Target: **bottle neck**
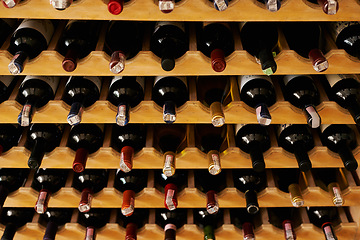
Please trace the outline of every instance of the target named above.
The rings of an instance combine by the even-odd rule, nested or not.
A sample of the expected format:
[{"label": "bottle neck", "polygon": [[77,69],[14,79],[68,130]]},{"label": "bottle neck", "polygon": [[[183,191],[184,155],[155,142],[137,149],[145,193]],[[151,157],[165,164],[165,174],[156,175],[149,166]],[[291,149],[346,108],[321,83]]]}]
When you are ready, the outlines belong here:
[{"label": "bottle neck", "polygon": [[35,141],[31,154],[28,160],[28,166],[32,169],[37,169],[41,166],[42,160],[44,156],[45,152],[45,147],[46,143],[44,138],[36,138]]}]

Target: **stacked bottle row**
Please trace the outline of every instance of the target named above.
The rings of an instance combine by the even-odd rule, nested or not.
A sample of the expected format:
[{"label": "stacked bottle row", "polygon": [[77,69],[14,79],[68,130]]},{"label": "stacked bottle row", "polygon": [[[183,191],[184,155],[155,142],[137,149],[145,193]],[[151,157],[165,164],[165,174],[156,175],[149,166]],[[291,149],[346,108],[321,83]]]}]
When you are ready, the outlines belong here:
[{"label": "stacked bottle row", "polygon": [[[16,29],[9,40],[3,46],[3,63],[13,54],[12,60],[3,67],[3,71],[7,64],[9,70],[3,73],[21,74],[25,69],[25,61],[29,60],[28,65],[34,68],[24,73],[48,75],[55,70],[59,73],[75,72],[73,74],[96,75],[111,75],[121,73],[133,75],[135,71],[141,75],[148,75],[150,68],[152,74],[166,74],[181,75],[182,69],[187,69],[191,66],[198,65],[195,72],[190,72],[186,74],[200,75],[221,72],[225,74],[247,73],[256,74],[264,73],[268,75],[276,73],[289,74],[285,59],[289,52],[285,53],[289,48],[296,51],[291,53],[293,58],[292,63],[300,63],[299,69],[291,69],[293,73],[311,73],[322,72],[330,68],[329,73],[345,73],[353,73],[352,66],[357,66],[357,62],[351,59],[358,57],[359,48],[356,40],[359,35],[359,24],[352,22],[335,22],[326,24],[320,24],[315,22],[289,23],[259,22],[249,22],[236,24],[222,23],[202,23],[186,24],[182,22],[165,22],[147,23],[116,21],[111,22],[70,20],[66,25],[61,21],[24,19]],[[343,52],[342,56],[346,61],[342,63],[337,58],[336,48],[344,49],[347,53]],[[10,26],[3,20],[4,36],[9,34],[15,23]],[[46,65],[50,65],[49,69],[41,69],[40,65]],[[99,72],[89,71],[94,65]],[[125,65],[129,65],[130,71],[126,71]],[[315,33],[308,37],[308,31]],[[139,72],[139,65],[145,72]],[[108,62],[105,66],[100,66],[104,62]],[[144,33],[143,28],[150,30]],[[111,56],[110,63],[106,60]],[[334,59],[338,63],[331,63]],[[62,63],[57,61],[62,58]],[[280,56],[274,58],[276,54]]]},{"label": "stacked bottle row", "polygon": [[250,214],[255,214],[263,207],[340,206],[356,206],[359,195],[359,179],[357,174],[353,174],[341,169],[315,169],[304,174],[295,169],[274,169],[259,173],[249,169],[233,170],[224,170],[217,175],[211,175],[205,170],[177,170],[173,176],[168,177],[159,170],[144,170],[136,169],[126,173],[120,170],[87,169],[80,173],[74,173],[70,170],[58,169],[39,169],[34,172],[27,169],[4,169],[0,171],[2,177],[0,182],[1,190],[1,203],[6,207],[34,207],[38,213],[44,213],[48,207],[78,207],[81,212],[87,212],[93,207],[108,207],[121,208],[123,215],[130,215],[139,208],[165,208],[171,211],[180,208],[205,208],[211,215],[223,208],[234,208],[245,207]]},{"label": "stacked bottle row", "polygon": [[[215,126],[221,126],[225,123],[259,123],[266,126],[272,123],[282,123],[291,117],[295,118],[290,123],[307,123],[313,128],[317,128],[323,123],[358,123],[360,116],[360,107],[359,98],[360,84],[356,75],[316,75],[312,77],[305,75],[269,76],[251,75],[243,75],[238,77],[216,76],[182,77],[132,77],[128,76],[108,78],[94,77],[59,77],[27,76],[20,79],[9,76],[0,77],[2,88],[0,95],[0,112],[7,112],[1,120],[5,123],[13,123],[17,121],[21,126],[28,126],[34,117],[34,122],[61,123],[67,122],[71,125],[75,125],[81,122],[83,114],[85,123],[100,121],[106,123],[116,123],[122,127],[130,122],[165,123],[186,123],[190,122],[201,123],[211,123]],[[23,105],[20,111],[19,104]]]},{"label": "stacked bottle row", "polygon": [[266,128],[256,124],[237,125],[235,131],[232,125],[215,128],[210,125],[147,125],[131,124],[124,127],[113,125],[79,124],[71,128],[53,124],[33,124],[26,130],[9,124],[0,124],[0,132],[2,167],[26,167],[27,165],[31,168],[50,167],[72,168],[78,172],[84,171],[86,165],[90,168],[106,168],[115,169],[120,167],[128,173],[133,168],[139,168],[162,169],[171,176],[176,168],[183,169],[195,168],[194,161],[197,168],[208,168],[210,173],[215,175],[220,172],[222,168],[251,168],[260,172],[267,168],[275,168],[279,167],[298,168],[302,171],[306,171],[314,167],[344,167],[349,171],[355,171],[358,166],[358,132],[354,126],[337,124],[333,125],[322,125],[318,131],[312,130],[306,125],[274,125]]},{"label": "stacked bottle row", "polygon": [[[24,12],[32,7],[38,9],[39,17],[45,19],[49,18],[90,19],[130,19],[135,20],[144,19],[144,14],[147,13],[146,20],[156,20],[160,19],[175,20],[184,19],[184,16],[190,20],[195,21],[206,19],[211,20],[222,20],[241,21],[246,19],[250,21],[259,20],[263,20],[286,19],[287,16],[292,18],[288,20],[297,21],[310,19],[323,20],[343,19],[348,20],[358,20],[352,14],[358,10],[357,5],[355,1],[346,1],[346,3],[340,4],[336,1],[318,1],[314,0],[294,1],[263,1],[259,0],[254,2],[250,1],[226,0],[208,0],[198,1],[186,0],[182,1],[178,0],[170,0],[148,1],[141,2],[133,0],[113,0],[109,1],[101,0],[97,0],[91,5],[88,0],[81,1],[75,0],[50,0],[50,6],[48,1],[20,0],[2,0],[3,4],[8,8],[17,7],[10,11],[1,7],[2,15],[9,17],[18,15],[28,17],[34,15]],[[291,13],[299,11],[303,12],[306,16],[295,16]],[[67,11],[52,11],[51,4],[55,9],[62,10],[67,9]],[[74,15],[84,8],[81,15]],[[235,12],[241,13],[236,17]],[[141,8],[141,4],[148,12]],[[277,15],[271,13],[279,11]],[[266,16],[259,17],[259,13]],[[198,16],[191,15],[197,12]],[[171,12],[171,14],[162,14]],[[252,15],[248,13],[251,11]]]},{"label": "stacked bottle row", "polygon": [[231,236],[238,239],[265,239],[269,237],[276,237],[280,239],[306,239],[309,233],[313,237],[330,239],[354,239],[356,230],[350,211],[346,208],[323,207],[299,208],[274,208],[262,209],[257,215],[250,215],[243,209],[224,209],[213,215],[209,214],[203,209],[180,209],[171,212],[164,209],[138,209],[131,217],[125,217],[118,211],[106,208],[98,209],[93,209],[86,213],[79,213],[73,209],[48,209],[45,214],[37,215],[32,209],[24,208],[3,208],[0,221],[5,227],[2,237],[4,239],[20,239],[25,236],[29,239],[38,239],[42,237],[47,240],[76,238],[81,239],[85,234],[85,239],[106,239],[116,237],[120,239],[135,239],[143,237],[155,239],[211,239],[227,237]]}]

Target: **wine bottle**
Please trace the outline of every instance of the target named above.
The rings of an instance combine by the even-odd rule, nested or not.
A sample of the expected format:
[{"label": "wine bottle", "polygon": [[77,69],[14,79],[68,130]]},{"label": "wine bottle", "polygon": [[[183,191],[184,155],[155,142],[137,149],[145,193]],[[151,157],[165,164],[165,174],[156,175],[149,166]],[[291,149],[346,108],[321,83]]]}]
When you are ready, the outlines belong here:
[{"label": "wine bottle", "polygon": [[41,225],[46,226],[46,229],[44,235],[43,240],[55,240],[58,229],[67,223],[70,222],[73,211],[72,209],[61,209],[51,208],[53,209],[48,209],[45,213],[40,216],[39,221]]},{"label": "wine bottle", "polygon": [[283,77],[283,93],[286,100],[296,107],[302,109],[303,112],[307,120],[308,125],[313,128],[318,128],[321,123],[321,119],[314,105],[318,105],[320,102],[320,95],[317,88],[314,83],[312,77],[307,75],[288,75]]},{"label": "wine bottle", "polygon": [[59,77],[32,76],[26,76],[20,85],[18,93],[16,97],[16,101],[23,105],[22,109],[19,115],[17,120],[20,125],[26,127],[24,126],[29,126],[32,120],[32,116],[35,108],[40,108],[46,105],[50,100],[54,99],[55,93],[57,89],[59,82]]},{"label": "wine bottle", "polygon": [[154,85],[152,91],[152,98],[155,103],[163,107],[163,118],[164,122],[168,123],[172,123],[176,121],[176,109],[184,104],[188,99],[187,81],[185,77],[174,77],[170,76],[168,77],[156,77],[154,81]]},{"label": "wine bottle", "polygon": [[1,224],[5,226],[5,229],[1,238],[3,240],[13,240],[14,237],[17,230],[18,229],[25,225],[26,223],[31,222],[34,214],[34,210],[30,208],[4,208],[1,213],[1,221],[0,219]]},{"label": "wine bottle", "polygon": [[54,27],[53,23],[49,20],[28,19],[24,19],[12,35],[10,42],[9,51],[13,56],[11,61],[8,66],[8,68],[11,74],[16,75],[22,73],[24,68],[25,63],[29,58],[29,60],[33,59],[39,55],[42,51],[46,49],[51,39],[54,32]]},{"label": "wine bottle", "polygon": [[157,125],[155,131],[155,142],[158,148],[164,157],[164,161],[163,172],[167,177],[174,175],[175,171],[175,166],[176,154],[178,150],[180,150],[185,140],[186,134],[185,136],[186,129],[181,125]]},{"label": "wine bottle", "polygon": [[111,21],[110,25],[106,34],[105,43],[105,47],[106,51],[111,57],[109,65],[110,71],[115,74],[119,74],[124,70],[125,66],[125,61],[134,57],[141,49],[142,45],[142,26],[138,22],[132,21]]},{"label": "wine bottle", "polygon": [[351,151],[356,148],[357,144],[356,136],[354,132],[348,125],[340,124],[326,125],[324,124],[319,127],[321,132],[320,137],[323,145],[327,146],[327,148],[336,153],[338,153],[343,162],[345,168],[349,171],[356,171],[358,164]]},{"label": "wine bottle", "polygon": [[298,212],[296,208],[287,208],[284,207],[280,208],[268,208],[269,222],[274,226],[284,231],[284,234],[285,240],[296,240],[296,234],[294,228],[297,227],[296,222],[300,217]]},{"label": "wine bottle", "polygon": [[339,9],[339,4],[337,0],[308,0],[312,3],[320,5],[321,9],[322,7],[323,12],[329,15],[333,15],[336,14]]},{"label": "wine bottle", "polygon": [[359,22],[355,21],[350,22],[346,21],[341,21],[343,22],[328,22],[327,24],[327,28],[336,44],[339,49],[343,49],[349,54],[359,59],[360,59],[360,41],[357,40],[360,38],[360,26]]},{"label": "wine bottle", "polygon": [[140,102],[144,100],[144,77],[122,76],[115,76],[112,80],[111,85],[110,83],[109,91],[107,99],[109,102],[117,107],[116,123],[120,126],[125,126],[130,120],[130,108],[136,107]]},{"label": "wine bottle", "polygon": [[219,22],[214,23],[204,22],[202,29],[199,36],[198,45],[199,50],[204,54],[211,59],[211,65],[212,69],[216,72],[221,72],[225,70],[226,66],[226,62],[225,57],[229,56],[234,50],[234,42],[232,32],[229,26],[225,23],[217,23]]},{"label": "wine bottle", "polygon": [[35,207],[35,211],[40,214],[44,214],[46,212],[51,194],[53,194],[60,190],[65,184],[67,176],[67,171],[62,169],[48,169],[40,168],[35,172],[31,187],[39,192],[38,198]]},{"label": "wine bottle", "polygon": [[4,168],[0,168],[0,210],[1,210],[6,199],[9,194],[17,190],[24,185],[25,182],[29,173],[29,170],[27,169],[7,168],[9,169]]},{"label": "wine bottle", "polygon": [[277,28],[275,24],[271,22],[243,22],[239,24],[240,28],[240,36],[242,43],[244,51],[245,50],[250,54],[254,56],[261,66],[262,71],[267,75],[271,75],[277,71],[277,67],[272,51],[277,45],[278,39],[278,35]]},{"label": "wine bottle", "polygon": [[197,79],[197,90],[198,98],[205,106],[210,108],[211,121],[214,127],[222,127],[225,123],[225,116],[223,110],[223,106],[226,102],[226,99],[229,94],[230,88],[230,82],[228,77],[224,76],[218,76],[214,77],[208,76],[199,76]]},{"label": "wine bottle", "polygon": [[149,209],[138,209],[130,216],[123,216],[118,209],[117,219],[117,223],[124,228],[125,228],[125,239],[128,240],[136,240],[137,238],[137,232],[148,223],[149,215]]},{"label": "wine bottle", "polygon": [[283,124],[277,126],[278,143],[280,147],[289,152],[294,154],[296,159],[298,163],[299,169],[304,172],[308,171],[312,168],[312,164],[310,160],[307,152],[314,148],[314,141],[310,131],[307,125],[295,124]]},{"label": "wine bottle", "polygon": [[271,145],[270,138],[269,134],[266,128],[256,124],[237,124],[235,127],[235,134],[236,132],[235,138],[236,146],[240,148],[243,151],[249,154],[252,162],[252,168],[257,172],[263,172],[265,169],[265,164],[264,160],[263,153],[269,149]]},{"label": "wine bottle", "polygon": [[[17,78],[15,78],[12,76],[0,76],[0,103],[4,102],[6,99],[7,101],[10,96],[10,95],[14,88],[17,81]],[[1,31],[0,33],[1,34]],[[1,38],[1,35],[0,36]]]},{"label": "wine bottle", "polygon": [[94,124],[81,124],[72,127],[70,131],[69,137],[68,139],[67,146],[76,152],[72,167],[74,171],[79,173],[85,170],[88,155],[93,153],[97,151],[102,146],[103,138],[103,126]]},{"label": "wine bottle", "polygon": [[78,217],[78,221],[82,226],[86,227],[85,238],[85,240],[96,239],[96,229],[99,229],[104,227],[109,221],[110,215],[110,210],[112,209],[97,208],[99,209],[92,209],[88,212],[81,212]]},{"label": "wine bottle", "polygon": [[199,228],[203,230],[204,234],[204,240],[215,240],[215,230],[223,225],[223,214],[221,210],[218,212],[214,214],[210,214],[209,212],[204,209],[193,209],[194,218],[194,222]]},{"label": "wine bottle", "polygon": [[337,172],[338,170],[334,168],[329,168],[325,169],[313,169],[312,171],[314,175],[315,181],[316,184],[326,191],[328,191],[331,197],[333,204],[338,207],[342,206],[344,204],[344,200],[342,194],[340,186],[337,180]]},{"label": "wine bottle", "polygon": [[64,56],[62,63],[63,69],[68,72],[72,72],[76,69],[78,60],[86,57],[89,53],[95,49],[100,29],[100,21],[71,20],[67,24],[62,35],[59,39],[57,49],[60,54]]},{"label": "wine bottle", "polygon": [[52,5],[56,10],[60,10],[60,11],[64,10],[69,7],[70,7],[70,6],[73,2],[73,0],[50,0],[50,5]]},{"label": "wine bottle", "polygon": [[12,19],[8,19],[4,18],[0,20],[0,45],[2,46],[7,38],[9,36],[17,21],[18,20]]},{"label": "wine bottle", "polygon": [[266,126],[271,123],[271,116],[268,107],[271,107],[276,101],[276,96],[275,89],[272,82],[270,77],[266,76],[250,75],[243,75],[238,77],[238,82],[240,93],[240,99],[249,106],[255,109],[257,120],[260,124]]},{"label": "wine bottle", "polygon": [[100,77],[75,77],[71,76],[65,86],[65,89],[63,94],[62,99],[65,103],[71,106],[69,113],[67,117],[67,120],[70,125],[75,125],[80,123],[84,109],[92,105],[99,99],[101,86],[101,81]]},{"label": "wine bottle", "polygon": [[79,203],[78,208],[80,212],[86,212],[90,211],[91,207],[91,203],[93,198],[93,195],[99,192],[107,186],[108,176],[108,171],[105,169],[87,169],[80,173],[75,173],[73,180],[72,187],[81,192],[81,198]]},{"label": "wine bottle", "polygon": [[355,75],[325,75],[327,79],[323,83],[326,92],[330,100],[334,101],[342,107],[348,110],[354,120],[356,124],[360,125],[360,85],[359,81]]},{"label": "wine bottle", "polygon": [[291,169],[287,168],[287,169],[283,168],[285,169],[274,169],[273,172],[274,178],[278,188],[282,191],[290,194],[290,198],[291,202],[294,207],[301,207],[304,205],[304,201],[299,183],[300,173],[299,169]]},{"label": "wine bottle", "polygon": [[154,174],[155,176],[155,188],[161,192],[164,193],[164,204],[165,208],[171,211],[176,209],[178,205],[177,194],[182,191],[186,186],[187,188],[187,181],[188,179],[186,170],[178,170],[174,175],[167,177],[164,173],[159,170],[156,170]]},{"label": "wine bottle", "polygon": [[243,234],[243,239],[246,240],[255,240],[255,236],[254,229],[259,225],[262,223],[259,223],[259,218],[260,214],[259,213],[255,214],[249,214],[246,209],[240,208],[232,208],[234,209],[230,209],[230,215],[231,223],[236,227],[242,230]]},{"label": "wine bottle", "polygon": [[135,194],[140,192],[142,190],[147,186],[147,171],[138,169],[133,170],[127,173],[125,173],[118,169],[115,177],[114,188],[115,188],[123,193],[123,201],[121,209],[122,214],[126,216],[132,215],[135,209]]},{"label": "wine bottle", "polygon": [[107,3],[108,9],[108,10],[111,14],[116,15],[120,14],[123,10],[124,6],[124,2],[127,2],[131,0],[109,0],[108,5]]},{"label": "wine bottle", "polygon": [[217,175],[213,175],[209,174],[206,170],[195,170],[195,185],[197,189],[206,194],[206,209],[209,214],[214,214],[218,213],[219,209],[219,205],[217,195],[219,193],[226,188],[226,175],[223,171]]},{"label": "wine bottle", "polygon": [[164,13],[169,13],[173,11],[175,7],[175,4],[181,0],[159,0],[158,2],[159,10]]},{"label": "wine bottle", "polygon": [[326,58],[320,49],[320,47],[322,40],[322,31],[319,24],[315,22],[287,22],[281,24],[281,28],[285,36],[287,42],[290,48],[295,51],[301,56],[310,60],[315,71],[322,72],[326,70],[330,66]]},{"label": "wine bottle", "polygon": [[21,132],[22,129],[17,127],[17,126],[10,124],[0,124],[0,155],[6,152],[12,148],[12,147],[17,145],[20,138]]},{"label": "wine bottle", "polygon": [[133,160],[134,154],[140,151],[145,145],[145,134],[146,130],[144,125],[138,124],[132,124],[122,127],[115,125],[113,126],[112,133],[111,142],[111,146],[119,152],[120,152],[120,169],[125,172],[131,171],[133,166]]},{"label": "wine bottle", "polygon": [[280,10],[281,6],[281,0],[257,0],[257,1],[262,3],[265,4],[266,9],[270,11],[271,12],[278,12],[276,11]]},{"label": "wine bottle", "polygon": [[25,145],[27,149],[31,150],[30,156],[28,160],[28,166],[32,169],[36,169],[40,167],[44,156],[45,152],[50,152],[54,150],[60,143],[62,135],[63,126],[58,124],[32,124],[29,129],[27,135],[27,140]]},{"label": "wine bottle", "polygon": [[170,211],[166,209],[156,209],[155,212],[155,220],[157,225],[161,226],[164,230],[165,240],[175,240],[176,238],[176,233],[177,229],[181,228],[187,221],[187,213],[186,209],[177,209],[173,211]]},{"label": "wine bottle", "polygon": [[161,58],[161,66],[163,70],[167,71],[171,71],[175,66],[175,60],[185,54],[186,51],[188,51],[188,36],[187,36],[184,23],[180,22],[156,22],[154,30],[151,37],[150,44],[150,50],[156,55]]},{"label": "wine bottle", "polygon": [[260,173],[256,172],[251,169],[237,169],[233,171],[233,175],[234,185],[237,189],[245,194],[246,204],[246,208],[247,212],[251,214],[255,214],[259,211],[259,207],[257,197],[257,193],[261,191],[266,185],[266,179],[265,172]]},{"label": "wine bottle", "polygon": [[338,239],[335,234],[333,227],[333,223],[338,223],[339,221],[339,216],[336,208],[334,207],[307,207],[307,212],[311,223],[315,225],[317,227],[322,228],[326,240],[336,240]]},{"label": "wine bottle", "polygon": [[207,158],[209,163],[208,168],[208,172],[213,175],[219,174],[221,172],[220,151],[221,146],[225,140],[227,132],[226,129],[226,125],[219,128],[215,128],[211,125],[197,124],[195,130],[196,136],[198,140],[199,146],[198,146],[200,150],[207,154]]}]

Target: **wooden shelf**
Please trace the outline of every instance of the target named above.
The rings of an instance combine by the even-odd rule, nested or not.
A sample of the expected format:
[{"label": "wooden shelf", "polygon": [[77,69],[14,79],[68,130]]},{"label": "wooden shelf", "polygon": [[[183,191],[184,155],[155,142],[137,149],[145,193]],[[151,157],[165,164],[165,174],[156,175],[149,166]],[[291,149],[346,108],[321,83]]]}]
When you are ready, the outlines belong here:
[{"label": "wooden shelf", "polygon": [[[189,99],[184,105],[177,109],[177,113],[176,123],[204,123],[211,124],[210,109],[204,105],[197,97],[196,82],[195,77],[188,77]],[[281,76],[272,76],[274,84],[277,98],[277,102],[269,108],[272,119],[271,124],[281,124],[285,123],[300,124],[306,124],[306,119],[301,109],[295,107],[285,100],[278,81]],[[255,110],[247,105],[240,99],[237,81],[236,77],[230,76],[231,86],[231,102],[224,107],[225,120],[227,124],[246,123],[258,124]],[[60,83],[54,99],[50,101],[45,106],[34,111],[32,123],[67,123],[67,115],[71,107],[61,100],[66,82],[65,76]],[[82,116],[82,123],[115,123],[115,119],[117,108],[106,100],[108,95],[110,78],[105,77],[100,95],[100,99],[93,105],[85,109]],[[147,76],[145,87],[145,96],[143,101],[137,106],[130,110],[130,123],[164,123],[162,116],[162,108],[152,100],[151,94],[153,83],[153,78]],[[315,82],[319,90],[321,98],[320,103],[316,108],[321,118],[323,124],[353,124],[355,123],[348,110],[341,107],[334,101],[330,101],[315,75]],[[8,100],[0,104],[0,113],[2,117],[0,123],[17,123],[17,119],[22,107],[15,99],[19,88],[16,86]]]},{"label": "wooden shelf", "polygon": [[[125,68],[121,75],[126,76],[188,76],[211,75],[262,75],[263,73],[260,66],[253,57],[243,49],[239,35],[239,30],[235,23],[231,24],[234,36],[235,46],[235,51],[226,58],[227,66],[223,72],[216,72],[211,68],[210,59],[197,49],[195,23],[189,23],[189,50],[181,57],[176,60],[175,68],[171,71],[164,71],[161,67],[161,59],[150,51],[150,39],[151,23],[146,23],[147,29],[144,38],[142,50],[133,58],[126,61]],[[107,28],[107,22],[104,23],[96,48],[86,57],[78,61],[77,68],[71,73],[65,71],[62,67],[63,56],[57,52],[57,44],[65,25],[65,21],[61,21],[46,51],[41,52],[39,56],[27,62],[21,75],[50,75],[67,76],[71,75],[76,76],[115,76],[109,69],[110,56],[104,50],[105,35]],[[275,58],[277,65],[277,70],[275,75],[300,74],[320,74],[314,70],[309,59],[303,58],[294,51],[289,48],[284,37],[280,31],[280,51]],[[337,49],[335,44],[328,34],[325,34],[326,42],[324,53],[329,63],[329,67],[323,74],[360,74],[360,60],[348,54],[342,49]],[[8,65],[13,57],[8,51],[9,39],[3,45],[0,50],[0,75],[10,75]]]},{"label": "wooden shelf", "polygon": [[[269,207],[292,207],[290,199],[290,194],[282,191],[278,187],[271,170],[266,170],[267,186],[258,193],[258,200],[260,208]],[[313,175],[310,172],[305,175],[301,175],[299,182],[304,200],[304,206],[334,206],[330,195],[327,191],[316,185]],[[178,208],[205,208],[206,204],[206,195],[195,187],[194,173],[191,169],[188,173],[188,178],[187,187],[178,193]],[[164,208],[164,194],[157,189],[154,184],[154,175],[150,170],[147,185],[142,191],[136,194],[135,203],[135,208]],[[115,171],[111,171],[107,186],[93,197],[92,204],[92,208],[121,208],[122,202],[122,193],[113,187],[114,183]],[[73,176],[70,172],[65,186],[51,196],[49,203],[49,207],[62,208],[77,208],[80,200],[80,192],[71,187]],[[233,186],[232,174],[231,170],[226,173],[227,180],[226,188],[217,194],[220,208],[244,208],[246,205],[244,193],[241,192]],[[31,189],[32,177],[29,177],[25,185],[9,195],[4,204],[4,207],[34,207],[39,193],[32,188]],[[346,177],[338,181],[341,187],[344,200],[344,206],[356,206],[360,197],[360,186],[357,185],[351,175],[347,173]]]},{"label": "wooden shelf", "polygon": [[[195,134],[194,125],[187,125],[187,137],[185,146],[176,155],[176,169],[208,169],[208,160],[205,153],[198,148],[198,144],[195,140]],[[228,125],[226,140],[220,150],[221,168],[226,169],[251,168],[252,166],[250,155],[242,151],[240,148],[236,147],[234,135],[234,129],[232,125]],[[86,168],[93,169],[118,169],[120,165],[120,153],[111,147],[111,125],[106,125],[103,146],[97,151],[89,156],[87,161]],[[153,140],[154,138],[153,125],[147,125],[147,129],[146,143],[142,150],[134,154],[133,169],[163,169],[163,155],[157,148]],[[73,161],[75,156],[75,152],[66,146],[70,127],[66,126],[60,145],[51,152],[45,154],[41,166],[43,168],[54,168],[71,169]],[[298,164],[294,155],[279,147],[277,141],[273,128],[269,127],[271,146],[264,154],[266,168],[298,168]],[[343,163],[339,155],[328,150],[326,146],[322,146],[318,133],[314,130],[312,133],[315,141],[315,147],[308,152],[313,168],[340,168],[344,167]],[[18,145],[12,148],[0,156],[0,167],[5,168],[28,168],[27,162],[31,152],[25,146],[27,132],[24,131]],[[353,151],[355,159],[360,163],[360,143]],[[352,127],[357,135],[358,142],[359,140],[359,132],[354,124]]]},{"label": "wooden shelf", "polygon": [[[255,227],[254,231],[256,239],[267,240],[270,238],[279,239],[283,239],[283,230],[276,227],[269,223],[269,217],[266,209],[260,209],[260,225]],[[310,236],[315,239],[322,239],[324,236],[322,230],[310,223],[305,208],[300,209],[300,219],[297,219],[301,224],[294,229],[298,240],[307,240]],[[41,239],[45,232],[45,227],[38,222],[39,215],[36,214],[32,222],[28,223],[17,231],[14,240]],[[339,240],[343,240],[356,239],[357,224],[348,219],[344,209],[339,209],[341,223],[334,227],[335,233]],[[113,239],[115,235],[120,239],[125,238],[125,229],[116,222],[116,213],[111,212],[110,222],[106,224],[103,228],[96,230],[96,239],[107,240]],[[243,235],[242,230],[238,228],[230,222],[230,213],[229,209],[224,209],[224,224],[215,230],[216,239],[224,240],[229,238],[236,239],[242,239]],[[182,240],[195,240],[202,239],[204,235],[203,230],[194,224],[192,211],[188,210],[188,214],[187,223],[178,229],[176,233],[176,238]],[[137,231],[137,237],[139,240],[152,239],[164,239],[164,230],[159,225],[155,224],[155,211],[151,208],[149,222]],[[77,222],[77,213],[74,213],[71,222],[60,227],[55,239],[81,239],[85,234],[85,228]],[[5,230],[1,229],[0,234]]]},{"label": "wooden shelf", "polygon": [[[63,11],[57,11],[50,5],[48,0],[26,0],[21,4],[12,9],[0,8],[0,16],[4,18],[32,18],[55,19],[70,19],[125,20],[158,21],[158,20],[177,21],[279,21],[357,21],[360,8],[359,2],[355,0],[339,0],[340,7],[338,13],[334,15],[328,15],[324,13],[319,5],[310,3],[305,0],[288,0],[282,1],[281,9],[275,13],[268,11],[263,4],[255,0],[234,0],[229,4],[229,8],[222,12],[215,10],[210,2],[206,0],[184,0],[176,4],[174,11],[166,15],[160,11],[156,0],[133,0],[125,4],[123,12],[118,15],[113,15],[107,11],[107,4],[108,0],[79,0],[67,9]],[[300,12],[302,14],[293,14]]]}]

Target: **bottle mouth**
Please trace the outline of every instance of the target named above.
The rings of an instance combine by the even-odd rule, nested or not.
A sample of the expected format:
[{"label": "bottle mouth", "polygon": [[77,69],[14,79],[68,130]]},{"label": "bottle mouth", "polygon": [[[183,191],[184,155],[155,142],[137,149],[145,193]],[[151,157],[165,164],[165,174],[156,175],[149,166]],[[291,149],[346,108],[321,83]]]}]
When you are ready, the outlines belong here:
[{"label": "bottle mouth", "polygon": [[176,120],[176,115],[174,114],[168,113],[164,113],[163,116],[163,121],[166,123],[170,124],[175,122]]},{"label": "bottle mouth", "polygon": [[85,203],[80,203],[78,207],[79,211],[84,213],[85,212],[89,212],[91,208],[90,205],[91,204]]},{"label": "bottle mouth", "polygon": [[62,63],[62,66],[65,71],[69,72],[73,72],[76,68],[77,64],[71,59],[64,59]]},{"label": "bottle mouth", "polygon": [[247,212],[251,214],[255,214],[259,211],[259,207],[255,205],[249,205],[247,208]]}]

